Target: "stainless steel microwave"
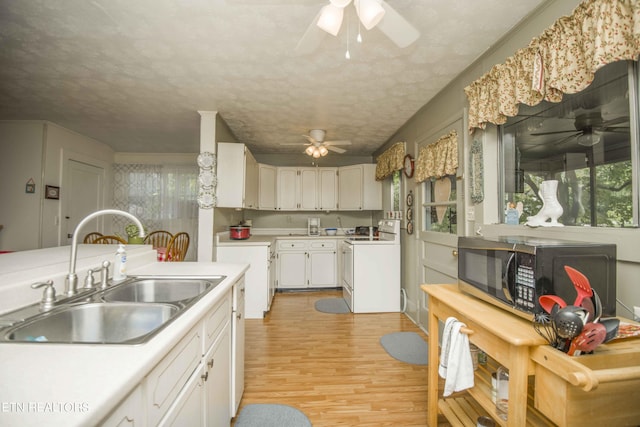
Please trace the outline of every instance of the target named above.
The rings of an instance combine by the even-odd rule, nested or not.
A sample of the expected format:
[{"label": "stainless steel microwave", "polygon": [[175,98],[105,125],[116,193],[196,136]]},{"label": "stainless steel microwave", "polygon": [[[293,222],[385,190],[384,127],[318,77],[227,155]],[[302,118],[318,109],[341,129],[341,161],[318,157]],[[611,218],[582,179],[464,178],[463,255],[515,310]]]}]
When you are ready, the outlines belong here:
[{"label": "stainless steel microwave", "polygon": [[552,239],[516,236],[504,236],[495,238],[479,237],[458,237],[458,285],[462,291],[504,308],[530,320],[532,315],[542,311],[538,301],[540,295],[553,294],[560,296],[567,304],[573,304],[577,294],[574,286],[564,269],[565,265],[571,266],[584,274],[602,302],[604,316],[615,316],[616,304],[616,246],[612,244],[590,243]]}]

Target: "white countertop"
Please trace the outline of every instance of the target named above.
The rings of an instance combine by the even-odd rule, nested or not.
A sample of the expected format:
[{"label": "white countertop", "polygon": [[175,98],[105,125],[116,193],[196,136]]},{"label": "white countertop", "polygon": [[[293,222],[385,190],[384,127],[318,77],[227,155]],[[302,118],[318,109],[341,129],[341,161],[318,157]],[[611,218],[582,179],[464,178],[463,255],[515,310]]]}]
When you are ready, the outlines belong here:
[{"label": "white countertop", "polygon": [[226,279],[149,341],[140,345],[104,345],[33,343],[0,343],[0,425],[21,427],[32,426],[94,426],[109,414],[128,393],[132,391],[178,341],[191,329],[204,314],[233,284],[249,267],[245,264],[201,263],[160,263],[154,262],[129,271],[129,275],[192,275],[196,276],[227,275]]},{"label": "white countertop", "polygon": [[333,236],[325,235],[311,236],[298,229],[290,230],[258,230],[253,230],[249,238],[239,240],[229,238],[229,232],[221,232],[216,234],[216,246],[233,246],[237,245],[254,246],[264,246],[273,245],[276,240],[344,240],[349,237],[342,234]]}]

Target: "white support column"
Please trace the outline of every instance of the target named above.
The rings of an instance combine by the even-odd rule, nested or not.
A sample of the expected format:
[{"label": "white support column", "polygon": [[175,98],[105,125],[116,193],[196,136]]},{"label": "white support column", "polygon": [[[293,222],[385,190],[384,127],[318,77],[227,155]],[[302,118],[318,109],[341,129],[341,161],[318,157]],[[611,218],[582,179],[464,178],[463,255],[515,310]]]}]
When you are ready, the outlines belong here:
[{"label": "white support column", "polygon": [[[209,262],[214,260],[214,208],[210,209],[199,209],[198,234],[198,262]],[[200,131],[200,152],[207,152],[216,153],[216,123],[217,111],[198,111],[201,116]]]}]

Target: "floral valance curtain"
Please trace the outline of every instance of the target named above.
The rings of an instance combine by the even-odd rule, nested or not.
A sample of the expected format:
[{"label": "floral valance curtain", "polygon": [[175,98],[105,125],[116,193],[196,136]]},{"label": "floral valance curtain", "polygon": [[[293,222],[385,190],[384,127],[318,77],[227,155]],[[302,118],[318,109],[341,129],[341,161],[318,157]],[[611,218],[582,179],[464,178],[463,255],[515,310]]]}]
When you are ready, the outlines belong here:
[{"label": "floral valance curtain", "polygon": [[573,12],[571,16],[565,16],[559,19],[538,37],[533,39],[527,47],[519,50],[502,64],[495,65],[489,72],[464,89],[469,102],[469,127],[484,129],[487,123],[504,124],[509,116],[518,115],[518,104],[536,105],[543,100],[560,102],[564,93],[576,93],[586,88],[593,80],[595,72],[604,65],[620,60],[635,60],[640,53],[640,0],[585,0]]},{"label": "floral valance curtain", "polygon": [[449,134],[441,136],[437,141],[420,149],[418,157],[416,161],[415,177],[417,184],[431,178],[439,178],[448,175],[452,175],[456,173],[458,165],[458,139],[456,130],[452,130]]},{"label": "floral valance curtain", "polygon": [[397,142],[384,152],[377,158],[376,173],[376,180],[381,181],[393,174],[394,171],[399,170],[403,168],[403,162],[406,151],[406,142]]}]

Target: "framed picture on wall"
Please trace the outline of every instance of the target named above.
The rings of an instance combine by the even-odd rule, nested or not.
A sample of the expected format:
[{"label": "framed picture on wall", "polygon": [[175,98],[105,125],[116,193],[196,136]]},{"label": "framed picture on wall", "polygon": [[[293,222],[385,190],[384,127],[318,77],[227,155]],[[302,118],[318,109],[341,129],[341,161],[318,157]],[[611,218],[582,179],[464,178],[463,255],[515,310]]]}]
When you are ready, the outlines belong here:
[{"label": "framed picture on wall", "polygon": [[60,188],[56,186],[45,185],[45,198],[48,199],[54,199],[56,200],[60,198]]}]

